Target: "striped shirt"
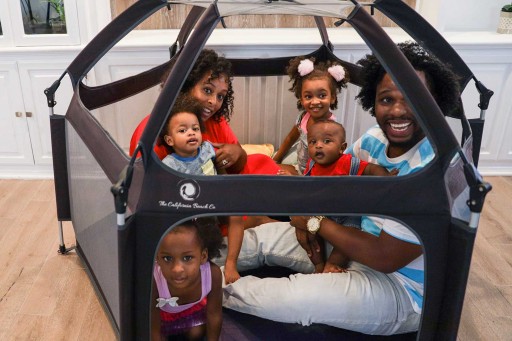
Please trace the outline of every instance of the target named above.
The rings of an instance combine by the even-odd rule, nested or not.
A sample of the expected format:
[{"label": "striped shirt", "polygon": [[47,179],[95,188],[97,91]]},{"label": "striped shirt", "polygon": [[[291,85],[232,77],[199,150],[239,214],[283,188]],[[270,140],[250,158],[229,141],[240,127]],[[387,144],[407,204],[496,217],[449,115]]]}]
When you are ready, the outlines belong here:
[{"label": "striped shirt", "polygon": [[[383,166],[389,170],[395,169],[399,170],[398,176],[413,173],[421,169],[433,159],[435,155],[432,147],[427,138],[423,139],[412,148],[404,154],[395,158],[390,158],[385,154],[390,143],[378,125],[371,128],[359,139],[354,144],[348,148],[346,152],[355,156],[362,160]],[[421,313],[423,301],[424,275],[424,257],[422,255],[393,274],[404,287],[408,294],[415,311]],[[362,216],[361,229],[378,236],[382,230],[397,239],[419,245],[421,243],[411,230],[403,225],[393,220],[383,218]]]}]

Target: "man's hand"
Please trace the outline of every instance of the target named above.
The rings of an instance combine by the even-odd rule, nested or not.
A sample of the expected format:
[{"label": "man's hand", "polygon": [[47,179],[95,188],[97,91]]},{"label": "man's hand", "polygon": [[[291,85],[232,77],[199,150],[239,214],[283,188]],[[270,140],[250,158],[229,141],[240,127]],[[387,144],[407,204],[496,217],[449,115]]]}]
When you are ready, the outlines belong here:
[{"label": "man's hand", "polygon": [[319,256],[321,260],[321,249],[317,239],[315,236],[307,231],[307,220],[310,218],[307,216],[291,216],[291,225],[296,228],[296,236],[299,243],[304,249],[310,259],[318,259]]}]

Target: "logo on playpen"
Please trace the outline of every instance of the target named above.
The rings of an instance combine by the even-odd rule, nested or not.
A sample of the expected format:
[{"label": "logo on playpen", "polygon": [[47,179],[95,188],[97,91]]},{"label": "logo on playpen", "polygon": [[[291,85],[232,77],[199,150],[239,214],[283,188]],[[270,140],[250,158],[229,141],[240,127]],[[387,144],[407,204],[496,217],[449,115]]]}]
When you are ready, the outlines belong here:
[{"label": "logo on playpen", "polygon": [[193,180],[187,179],[179,182],[178,185],[179,189],[179,193],[182,198],[187,201],[191,201],[196,200],[199,196],[200,192],[200,188],[198,184]]},{"label": "logo on playpen", "polygon": [[195,202],[193,203],[189,202],[198,199],[200,193],[200,189],[199,185],[195,180],[186,179],[179,182],[177,186],[180,196],[187,202],[173,201],[169,201],[161,200],[158,202],[159,206],[173,208],[178,209],[194,209],[215,210],[216,208],[214,204],[210,203],[199,203]]}]

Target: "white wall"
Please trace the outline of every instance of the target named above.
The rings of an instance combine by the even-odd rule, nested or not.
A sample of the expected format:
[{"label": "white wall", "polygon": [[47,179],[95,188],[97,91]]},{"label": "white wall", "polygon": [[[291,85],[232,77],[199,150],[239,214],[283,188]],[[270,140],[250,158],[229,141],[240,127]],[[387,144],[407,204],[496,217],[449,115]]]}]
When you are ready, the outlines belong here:
[{"label": "white wall", "polygon": [[499,20],[499,13],[503,5],[512,2],[507,0],[418,0],[416,9],[420,13],[438,30],[441,32],[466,31],[496,31]]}]

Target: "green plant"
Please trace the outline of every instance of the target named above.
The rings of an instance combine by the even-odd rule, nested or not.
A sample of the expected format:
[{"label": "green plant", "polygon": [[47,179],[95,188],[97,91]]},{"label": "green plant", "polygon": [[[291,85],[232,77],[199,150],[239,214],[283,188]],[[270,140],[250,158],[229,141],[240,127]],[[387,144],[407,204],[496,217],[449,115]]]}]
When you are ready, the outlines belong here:
[{"label": "green plant", "polygon": [[50,4],[51,8],[53,8],[57,14],[60,21],[65,21],[65,15],[64,4],[64,0],[46,0],[48,1],[43,1]]},{"label": "green plant", "polygon": [[501,10],[501,11],[506,12],[512,12],[512,3],[510,4],[504,5]]}]

